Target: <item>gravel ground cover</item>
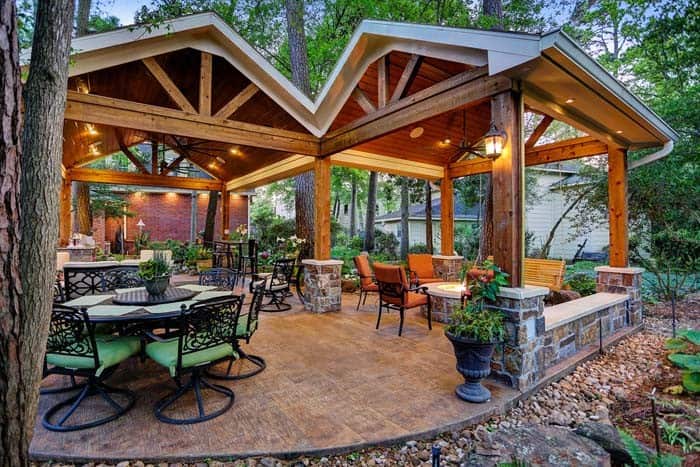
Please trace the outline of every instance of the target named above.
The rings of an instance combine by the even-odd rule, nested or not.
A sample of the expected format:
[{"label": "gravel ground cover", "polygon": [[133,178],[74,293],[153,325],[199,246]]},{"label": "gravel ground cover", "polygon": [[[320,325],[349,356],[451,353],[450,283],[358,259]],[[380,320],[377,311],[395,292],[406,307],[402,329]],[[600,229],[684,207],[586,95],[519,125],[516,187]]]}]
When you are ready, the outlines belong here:
[{"label": "gravel ground cover", "polygon": [[[227,463],[215,461],[188,465],[205,466],[257,466],[272,467],[321,465],[346,466],[408,465],[415,466],[430,466],[432,446],[440,446],[442,465],[518,465],[520,451],[503,438],[515,438],[525,433],[541,431],[548,436],[558,432],[563,440],[578,425],[589,422],[611,423],[627,431],[650,447],[654,445],[649,394],[656,387],[661,423],[676,426],[700,441],[700,402],[697,396],[666,394],[663,389],[679,384],[681,374],[666,360],[665,339],[670,333],[670,304],[658,304],[647,307],[646,330],[629,337],[593,360],[581,364],[574,372],[562,379],[547,386],[503,415],[497,416],[482,424],[459,431],[445,433],[432,440],[414,440],[398,446],[372,448],[343,455],[318,458],[305,457],[291,460],[274,459],[269,457],[239,460]],[[678,304],[679,328],[698,325],[700,314],[700,297],[692,296]],[[668,429],[662,429],[662,450],[685,456],[684,465],[700,465],[700,452],[683,452],[681,445],[668,443]],[[124,461],[116,467],[150,467],[154,464]],[[155,464],[164,467],[169,464]]]}]

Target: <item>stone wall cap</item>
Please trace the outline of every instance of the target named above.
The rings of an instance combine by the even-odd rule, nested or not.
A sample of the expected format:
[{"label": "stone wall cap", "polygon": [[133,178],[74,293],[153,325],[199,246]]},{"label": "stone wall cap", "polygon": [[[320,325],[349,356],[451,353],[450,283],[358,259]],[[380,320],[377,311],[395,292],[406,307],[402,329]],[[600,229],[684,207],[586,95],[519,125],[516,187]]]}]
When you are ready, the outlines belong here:
[{"label": "stone wall cap", "polygon": [[438,255],[433,255],[432,258],[435,259],[454,260],[462,260],[465,258],[462,256],[456,256]]},{"label": "stone wall cap", "polygon": [[302,264],[317,266],[333,266],[342,265],[344,261],[340,260],[324,260],[308,259],[304,259],[303,261],[302,259]]},{"label": "stone wall cap", "polygon": [[520,300],[547,295],[549,294],[549,288],[538,286],[531,286],[527,285],[521,288],[501,287],[497,296],[504,298]]},{"label": "stone wall cap", "polygon": [[602,266],[598,266],[593,269],[597,272],[622,273],[623,274],[639,274],[645,272],[645,268],[635,267],[622,267]]}]

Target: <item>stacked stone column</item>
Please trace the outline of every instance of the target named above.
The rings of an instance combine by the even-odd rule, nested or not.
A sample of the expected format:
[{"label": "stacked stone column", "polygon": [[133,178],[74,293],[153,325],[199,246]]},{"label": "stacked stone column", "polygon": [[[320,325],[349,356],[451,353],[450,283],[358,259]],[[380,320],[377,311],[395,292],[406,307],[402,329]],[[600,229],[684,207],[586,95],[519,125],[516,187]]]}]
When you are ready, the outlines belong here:
[{"label": "stacked stone column", "polygon": [[454,282],[459,280],[460,273],[464,263],[464,258],[461,256],[449,256],[435,255],[432,257],[433,263],[433,268],[436,275],[446,282]]},{"label": "stacked stone column", "polygon": [[495,375],[503,379],[507,383],[521,390],[526,390],[530,388],[543,378],[545,373],[544,356],[545,323],[544,316],[544,298],[549,292],[547,288],[541,287],[528,287],[524,288],[502,288],[496,303],[487,307],[503,312],[505,316],[505,334],[504,343],[496,347],[492,361],[492,370]]},{"label": "stacked stone column", "polygon": [[643,307],[641,292],[643,268],[629,267],[620,267],[603,266],[594,268],[597,274],[597,279],[596,292],[603,292],[621,294],[627,294],[629,297],[629,311],[630,321],[629,325],[634,326],[642,323]]},{"label": "stacked stone column", "polygon": [[339,260],[318,260],[308,259],[302,261],[304,268],[305,301],[304,305],[306,310],[317,313],[322,313],[332,311],[339,311],[341,308],[342,289],[341,284],[341,270],[343,262]]}]

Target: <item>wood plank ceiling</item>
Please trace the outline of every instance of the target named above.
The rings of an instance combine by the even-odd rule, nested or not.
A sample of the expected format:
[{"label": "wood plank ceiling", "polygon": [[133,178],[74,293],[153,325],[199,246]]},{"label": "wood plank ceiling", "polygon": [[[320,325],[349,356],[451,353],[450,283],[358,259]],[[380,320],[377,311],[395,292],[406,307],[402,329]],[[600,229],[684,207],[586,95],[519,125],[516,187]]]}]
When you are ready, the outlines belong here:
[{"label": "wood plank ceiling", "polygon": [[[148,132],[139,129],[113,127],[66,120],[64,126],[64,165],[68,168],[79,167],[120,150],[120,145],[131,146],[146,141],[156,140],[203,168],[217,178],[226,182],[289,156],[287,152]],[[69,79],[69,89],[92,94],[174,109],[181,108],[153,74],[160,67],[181,94],[193,108],[198,108],[201,53],[193,49],[182,50],[158,56],[149,63],[135,61]],[[468,141],[473,141],[487,130],[490,119],[490,105],[488,101],[481,101],[401,129],[356,147],[360,150],[416,161],[447,165],[458,151],[454,146],[464,139],[465,125]],[[224,59],[214,55],[212,65],[211,115],[224,118],[216,112],[229,113],[224,107],[235,110],[229,119],[309,134],[307,130],[262,91],[257,91],[250,81]],[[472,68],[468,65],[426,57],[417,59],[417,71],[404,94],[409,95]],[[405,53],[392,52],[389,57],[389,98],[394,93],[408,62],[417,58]],[[377,63],[367,69],[358,86],[366,99],[365,106],[378,104]],[[328,131],[337,129],[366,114],[356,98],[350,97]],[[410,132],[419,126],[423,130],[419,137],[411,137]],[[448,138],[452,144],[443,143]]]}]

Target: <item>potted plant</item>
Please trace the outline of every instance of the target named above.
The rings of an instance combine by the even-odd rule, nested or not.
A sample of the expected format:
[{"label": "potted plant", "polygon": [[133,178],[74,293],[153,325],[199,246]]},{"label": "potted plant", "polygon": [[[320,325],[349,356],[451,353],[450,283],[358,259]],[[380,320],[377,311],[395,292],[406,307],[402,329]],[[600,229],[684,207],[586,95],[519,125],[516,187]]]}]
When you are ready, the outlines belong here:
[{"label": "potted plant", "polygon": [[201,271],[212,268],[212,259],[213,255],[211,250],[203,247],[201,247],[196,249],[196,266],[198,271]]},{"label": "potted plant", "polygon": [[485,303],[494,301],[501,286],[507,284],[507,274],[488,260],[481,268],[473,268],[465,273],[465,283],[468,295],[463,308],[455,310],[450,317],[450,322],[445,330],[446,336],[452,343],[457,361],[457,369],[464,378],[466,382],[456,388],[456,393],[461,399],[471,402],[479,403],[488,401],[491,396],[490,391],[481,384],[481,380],[489,375],[491,370],[490,363],[496,344],[502,341],[505,331],[503,314],[496,310],[485,308]]},{"label": "potted plant", "polygon": [[248,231],[247,224],[241,224],[229,235],[229,239],[233,241],[242,241],[247,240],[248,236]]},{"label": "potted plant", "polygon": [[153,259],[139,263],[138,275],[143,280],[145,288],[150,295],[160,295],[164,293],[169,286],[171,274],[169,266],[166,260],[160,254],[155,254]]}]

